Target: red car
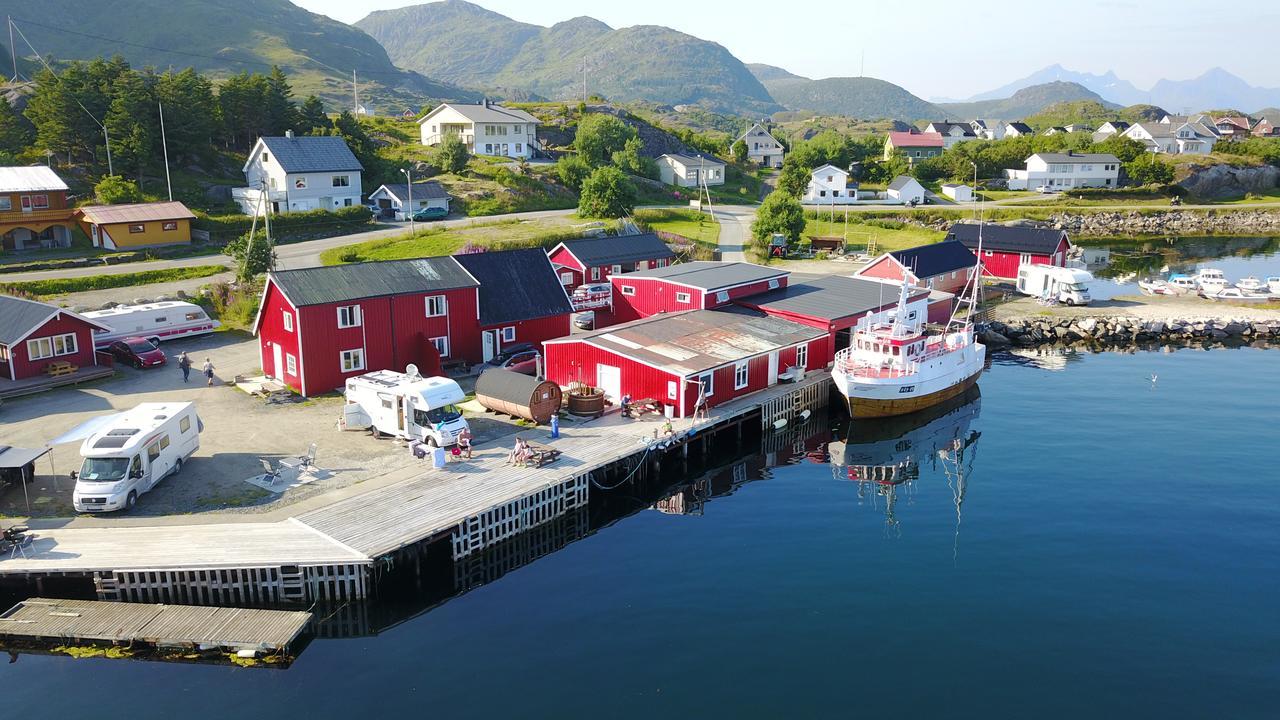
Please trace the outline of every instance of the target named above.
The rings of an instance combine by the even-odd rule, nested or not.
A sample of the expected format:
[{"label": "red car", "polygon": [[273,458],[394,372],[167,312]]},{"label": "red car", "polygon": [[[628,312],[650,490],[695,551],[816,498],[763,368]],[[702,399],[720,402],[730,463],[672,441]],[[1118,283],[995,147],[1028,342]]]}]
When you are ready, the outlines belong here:
[{"label": "red car", "polygon": [[489,361],[491,365],[527,375],[537,375],[540,353],[530,345],[522,344],[520,346],[514,347]]},{"label": "red car", "polygon": [[166,364],[166,357],[155,342],[146,338],[134,336],[121,339],[110,344],[107,349],[117,362],[130,364],[139,369],[162,366]]}]

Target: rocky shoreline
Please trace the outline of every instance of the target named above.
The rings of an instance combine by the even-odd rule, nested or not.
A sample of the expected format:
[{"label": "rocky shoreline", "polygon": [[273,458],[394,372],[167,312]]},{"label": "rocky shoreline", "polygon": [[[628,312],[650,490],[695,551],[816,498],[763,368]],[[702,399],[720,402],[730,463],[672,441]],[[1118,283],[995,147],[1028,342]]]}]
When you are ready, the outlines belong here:
[{"label": "rocky shoreline", "polygon": [[1109,237],[1139,235],[1197,235],[1220,234],[1256,235],[1280,232],[1280,211],[1256,210],[1196,211],[1190,210],[1134,211],[1107,211],[1092,213],[1054,213],[1047,224],[1075,235],[1091,237]]},{"label": "rocky shoreline", "polygon": [[980,341],[993,348],[1014,346],[1028,347],[1046,344],[1071,344],[1076,343],[1097,345],[1176,344],[1235,340],[1242,343],[1265,342],[1280,342],[1280,320],[1262,320],[1211,318],[1194,318],[1182,320],[1152,320],[1122,316],[1084,317],[1038,317],[989,322],[979,334]]}]

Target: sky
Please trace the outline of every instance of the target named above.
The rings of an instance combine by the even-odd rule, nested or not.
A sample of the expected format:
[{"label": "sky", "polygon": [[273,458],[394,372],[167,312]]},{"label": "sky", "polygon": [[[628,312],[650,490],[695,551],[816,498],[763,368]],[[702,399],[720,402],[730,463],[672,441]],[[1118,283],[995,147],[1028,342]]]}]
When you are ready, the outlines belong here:
[{"label": "sky", "polygon": [[[479,0],[478,5],[520,21],[544,26],[586,14],[615,27],[646,24],[666,26],[722,45],[744,62],[768,63],[811,78],[865,75],[891,81],[924,98],[964,98],[1003,85],[1054,63],[1076,71],[1100,73],[1112,70],[1144,91],[1161,77],[1175,80],[1196,77],[1212,66],[1221,66],[1255,86],[1280,87],[1280,65],[1260,61],[1271,56],[1280,22],[1280,6],[1258,3],[1230,6],[1193,0],[1074,0],[1070,2],[956,2],[952,0],[848,0],[843,3],[787,3],[732,0],[646,0],[642,2],[601,2],[597,0]],[[292,0],[301,7],[352,24],[374,10],[422,4],[421,0]]]}]

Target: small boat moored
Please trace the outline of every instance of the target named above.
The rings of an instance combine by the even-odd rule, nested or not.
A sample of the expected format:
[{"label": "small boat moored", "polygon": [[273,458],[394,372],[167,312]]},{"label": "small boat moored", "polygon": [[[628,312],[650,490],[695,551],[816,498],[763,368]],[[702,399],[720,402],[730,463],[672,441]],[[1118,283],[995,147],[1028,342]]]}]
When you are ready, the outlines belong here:
[{"label": "small boat moored", "polygon": [[1172,274],[1166,282],[1169,289],[1173,291],[1173,294],[1192,294],[1198,292],[1198,285],[1195,277],[1185,274]]},{"label": "small boat moored", "polygon": [[1175,295],[1181,293],[1170,286],[1168,282],[1161,280],[1139,280],[1137,284],[1141,292],[1145,295]]},{"label": "small boat moored", "polygon": [[1207,296],[1218,292],[1228,287],[1228,282],[1224,274],[1221,270],[1213,268],[1204,268],[1199,271],[1195,278],[1200,293]]},{"label": "small boat moored", "polygon": [[1268,302],[1274,299],[1271,295],[1267,294],[1250,292],[1236,288],[1225,288],[1214,293],[1205,294],[1210,300],[1243,303],[1259,303]]},{"label": "small boat moored", "polygon": [[1235,287],[1243,291],[1256,293],[1261,292],[1267,292],[1267,285],[1254,276],[1248,276],[1235,283]]}]

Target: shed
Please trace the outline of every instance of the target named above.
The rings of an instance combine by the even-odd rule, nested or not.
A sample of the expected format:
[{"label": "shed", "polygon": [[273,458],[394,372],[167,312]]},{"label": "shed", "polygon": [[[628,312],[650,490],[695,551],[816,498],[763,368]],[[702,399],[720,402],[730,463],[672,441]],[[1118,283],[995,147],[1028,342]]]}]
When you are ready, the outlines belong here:
[{"label": "shed", "polygon": [[485,408],[542,424],[549,422],[552,416],[559,412],[562,400],[562,389],[554,383],[501,368],[491,368],[482,373],[477,379],[475,385],[475,398]]}]

